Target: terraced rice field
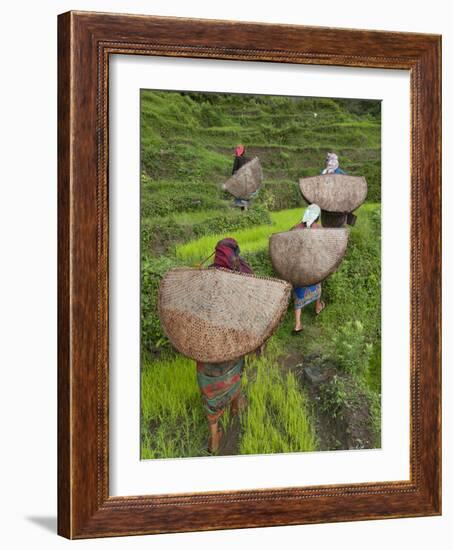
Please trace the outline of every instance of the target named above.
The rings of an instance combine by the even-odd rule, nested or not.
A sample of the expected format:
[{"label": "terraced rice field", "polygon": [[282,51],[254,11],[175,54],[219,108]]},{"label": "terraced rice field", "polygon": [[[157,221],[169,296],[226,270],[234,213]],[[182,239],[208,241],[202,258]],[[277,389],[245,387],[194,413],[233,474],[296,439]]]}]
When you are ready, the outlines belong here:
[{"label": "terraced rice field", "polygon": [[[368,343],[372,347],[361,368],[352,374],[344,372],[357,387],[357,399],[367,396],[375,405],[373,416],[368,419],[375,434],[374,446],[379,445],[380,368],[380,119],[363,106],[309,98],[303,105],[286,98],[269,101],[237,98],[207,99],[201,94],[144,92],[142,98],[142,303],[141,442],[142,459],[205,456],[208,431],[196,379],[194,362],[174,352],[162,332],[157,314],[157,290],[160,279],[167,270],[176,265],[193,265],[210,255],[217,241],[227,236],[233,237],[239,242],[242,254],[258,274],[274,276],[267,252],[269,236],[275,232],[287,230],[301,219],[304,205],[297,191],[297,177],[317,174],[328,149],[338,150],[348,172],[367,176],[370,186],[369,201],[360,208],[356,226],[352,227],[348,252],[339,270],[323,284],[323,296],[328,306],[318,318],[311,305],[303,311],[304,333],[295,337],[291,334],[293,315],[291,307],[278,330],[270,339],[261,357],[248,356],[242,384],[250,404],[239,420],[226,413],[222,421],[226,436],[220,454],[252,454],[311,451],[323,448],[326,426],[320,426],[319,409],[335,411],[342,393],[325,392],[324,401],[317,401],[300,378],[300,367],[306,357],[316,354],[337,360],[341,377],[339,335],[359,358]],[[231,206],[231,200],[219,187],[231,171],[232,147],[239,141],[246,142],[252,154],[260,156],[266,180],[250,212],[243,213]],[[345,448],[341,441],[332,448]]]}]

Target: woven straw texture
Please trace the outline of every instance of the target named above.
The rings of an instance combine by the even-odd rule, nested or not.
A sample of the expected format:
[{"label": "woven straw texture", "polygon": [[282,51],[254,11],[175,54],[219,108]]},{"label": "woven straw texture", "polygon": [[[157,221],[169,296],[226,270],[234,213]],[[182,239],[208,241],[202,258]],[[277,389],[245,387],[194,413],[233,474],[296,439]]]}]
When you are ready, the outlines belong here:
[{"label": "woven straw texture", "polygon": [[326,174],[313,177],[299,179],[299,185],[301,193],[306,202],[318,204],[321,209],[331,212],[341,212],[346,213],[351,212],[357,208],[365,201],[367,194],[367,183],[364,177],[353,176],[337,174]]},{"label": "woven straw texture", "polygon": [[227,191],[235,197],[242,199],[248,199],[258,190],[261,185],[263,177],[262,168],[259,159],[256,157],[249,162],[248,162],[243,166],[223,184],[223,189]]},{"label": "woven straw texture", "polygon": [[271,260],[275,270],[281,278],[289,282],[294,286],[307,286],[318,283],[323,280],[336,270],[345,254],[348,242],[349,230],[345,228],[332,229],[327,227],[317,229],[303,229],[273,234],[270,239],[269,248]]},{"label": "woven straw texture", "polygon": [[159,316],[163,329],[173,346],[181,353],[199,362],[219,363],[235,359],[255,350],[269,338],[278,325],[287,308],[291,287],[284,281],[277,279],[263,278],[221,269],[177,268],[169,271],[163,278],[159,288]]}]

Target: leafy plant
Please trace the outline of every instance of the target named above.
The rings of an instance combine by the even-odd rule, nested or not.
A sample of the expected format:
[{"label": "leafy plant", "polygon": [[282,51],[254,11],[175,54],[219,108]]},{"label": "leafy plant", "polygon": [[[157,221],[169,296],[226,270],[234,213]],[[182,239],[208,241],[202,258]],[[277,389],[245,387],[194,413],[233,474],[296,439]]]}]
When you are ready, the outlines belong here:
[{"label": "leafy plant", "polygon": [[342,369],[346,372],[350,374],[363,376],[368,370],[371,356],[373,348],[372,344],[366,342],[366,336],[363,325],[361,321],[347,322],[343,327],[338,329],[338,333],[334,337],[334,342],[336,357]]},{"label": "leafy plant", "polygon": [[300,207],[302,200],[295,181],[284,181],[273,181],[265,182],[258,196],[257,203],[261,204],[271,211],[277,211],[287,209]]},{"label": "leafy plant", "polygon": [[177,260],[164,257],[152,259],[146,257],[142,259],[141,272],[141,349],[150,351],[163,348],[168,347],[168,341],[162,331],[157,308],[158,288],[162,277],[168,270],[178,265]]},{"label": "leafy plant", "polygon": [[330,417],[335,418],[343,416],[344,407],[347,406],[349,394],[343,379],[335,375],[330,381],[321,385],[319,392],[319,407],[322,412],[329,415]]},{"label": "leafy plant", "polygon": [[248,368],[255,369],[256,378],[253,384],[248,384],[249,407],[241,420],[243,432],[240,448],[241,454],[273,453],[299,451],[311,451],[316,449],[316,438],[312,427],[306,395],[301,391],[293,374],[289,373],[283,373],[279,364],[276,347],[270,346],[265,355],[252,361]]}]

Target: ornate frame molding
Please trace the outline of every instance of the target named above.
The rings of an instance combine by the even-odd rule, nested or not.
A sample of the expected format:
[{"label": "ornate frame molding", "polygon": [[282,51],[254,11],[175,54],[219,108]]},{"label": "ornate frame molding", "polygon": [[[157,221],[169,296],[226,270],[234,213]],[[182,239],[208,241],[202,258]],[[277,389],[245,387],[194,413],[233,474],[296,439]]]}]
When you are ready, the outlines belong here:
[{"label": "ornate frame molding", "polygon": [[[356,520],[440,514],[441,477],[440,400],[441,208],[440,37],[432,35],[339,29],[80,12],[69,12],[59,16],[58,198],[59,216],[59,345],[58,396],[59,400],[58,533],[68,538],[76,538]],[[109,497],[108,485],[108,111],[109,56],[113,54],[205,58],[398,69],[411,71],[411,444],[409,481],[276,489],[123,497]],[[432,218],[425,218],[429,206]]]}]

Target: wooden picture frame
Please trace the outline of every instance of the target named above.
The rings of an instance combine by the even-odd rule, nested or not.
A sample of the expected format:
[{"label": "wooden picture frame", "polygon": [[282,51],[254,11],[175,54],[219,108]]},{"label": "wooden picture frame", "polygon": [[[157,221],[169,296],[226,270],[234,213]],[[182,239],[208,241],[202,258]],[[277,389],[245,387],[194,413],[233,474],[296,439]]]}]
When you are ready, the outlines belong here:
[{"label": "wooden picture frame", "polygon": [[[69,12],[58,16],[58,155],[59,308],[58,313],[58,534],[70,538],[81,538],[173,532],[436,515],[441,514],[441,316],[441,121],[441,38],[436,35],[340,29],[81,12]],[[125,497],[109,496],[109,429],[108,252],[108,112],[109,58],[110,54],[204,58],[410,70],[411,118],[411,144],[410,391],[410,480],[311,487]]]}]

